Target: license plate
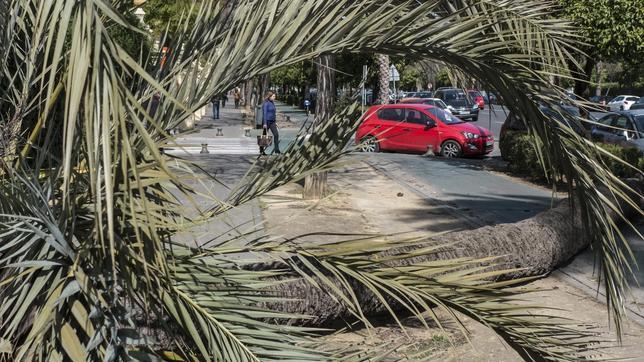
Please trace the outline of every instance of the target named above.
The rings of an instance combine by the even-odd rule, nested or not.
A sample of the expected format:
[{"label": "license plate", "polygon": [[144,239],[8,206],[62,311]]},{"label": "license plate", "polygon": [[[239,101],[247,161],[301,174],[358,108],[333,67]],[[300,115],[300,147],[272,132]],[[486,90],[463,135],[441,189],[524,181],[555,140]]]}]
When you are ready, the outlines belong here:
[{"label": "license plate", "polygon": [[489,140],[487,141],[486,142],[486,146],[491,146],[495,143],[494,142],[493,140]]},{"label": "license plate", "polygon": [[460,111],[459,114],[462,115],[466,115],[470,113],[469,111]]}]

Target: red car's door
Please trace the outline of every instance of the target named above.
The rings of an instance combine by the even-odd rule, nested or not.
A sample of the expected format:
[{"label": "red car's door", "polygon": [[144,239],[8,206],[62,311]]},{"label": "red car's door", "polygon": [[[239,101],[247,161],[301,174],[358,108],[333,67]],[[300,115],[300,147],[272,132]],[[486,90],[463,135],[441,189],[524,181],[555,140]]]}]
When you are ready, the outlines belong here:
[{"label": "red car's door", "polygon": [[407,150],[418,152],[426,152],[430,144],[434,150],[437,150],[439,142],[439,135],[437,123],[421,110],[415,109],[407,109],[406,114],[405,125],[403,129],[405,135],[403,138],[407,146]]},{"label": "red car's door", "polygon": [[377,115],[379,120],[372,130],[372,134],[380,141],[380,148],[387,150],[405,150],[405,143],[402,139],[404,126],[404,108],[400,107],[391,108],[389,107],[378,110]]}]

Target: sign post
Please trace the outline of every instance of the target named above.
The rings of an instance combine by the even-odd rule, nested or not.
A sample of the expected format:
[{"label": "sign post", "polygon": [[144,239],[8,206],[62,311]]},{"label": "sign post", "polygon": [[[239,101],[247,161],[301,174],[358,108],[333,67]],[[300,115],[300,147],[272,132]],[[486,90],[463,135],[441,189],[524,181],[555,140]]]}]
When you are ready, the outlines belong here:
[{"label": "sign post", "polygon": [[367,79],[368,73],[368,67],[367,65],[363,65],[363,73],[361,83],[361,114],[364,114],[364,109],[366,105],[366,93],[365,84]]},{"label": "sign post", "polygon": [[390,78],[393,82],[394,102],[395,103],[397,103],[397,99],[396,82],[400,80],[400,75],[398,71],[393,63],[390,67]]}]

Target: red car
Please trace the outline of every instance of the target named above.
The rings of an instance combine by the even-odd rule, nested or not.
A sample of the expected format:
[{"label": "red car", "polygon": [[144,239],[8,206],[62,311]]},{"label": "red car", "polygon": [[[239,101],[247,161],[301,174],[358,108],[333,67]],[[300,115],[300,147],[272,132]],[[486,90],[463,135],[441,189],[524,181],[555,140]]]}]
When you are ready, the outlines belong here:
[{"label": "red car", "polygon": [[430,149],[446,157],[471,156],[488,154],[493,150],[494,138],[490,131],[482,127],[467,123],[445,111],[439,108],[422,104],[392,104],[371,107],[363,116],[363,120],[357,131],[356,142],[360,144],[361,150],[367,152],[378,152],[382,150],[393,151],[425,153]]},{"label": "red car", "polygon": [[468,94],[473,101],[477,104],[478,104],[480,110],[483,110],[485,106],[485,101],[481,93],[476,90],[468,90]]}]

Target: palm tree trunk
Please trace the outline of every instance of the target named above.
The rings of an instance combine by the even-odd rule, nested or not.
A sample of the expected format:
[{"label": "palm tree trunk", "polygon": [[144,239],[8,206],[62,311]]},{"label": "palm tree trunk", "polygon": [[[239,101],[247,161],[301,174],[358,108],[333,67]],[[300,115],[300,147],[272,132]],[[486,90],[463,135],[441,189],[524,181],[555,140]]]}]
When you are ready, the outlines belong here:
[{"label": "palm tree trunk", "polygon": [[[426,245],[451,245],[432,254],[399,261],[389,264],[396,266],[415,264],[425,261],[471,258],[478,259],[499,256],[492,269],[501,270],[514,269],[496,279],[506,280],[526,277],[546,275],[565,263],[588,246],[590,238],[584,231],[578,214],[573,215],[568,201],[564,201],[554,208],[543,212],[531,218],[515,223],[487,226],[477,229],[446,234],[430,239]],[[329,296],[331,292],[325,286],[320,289],[306,281],[299,280],[289,283],[281,284],[275,287],[275,293],[289,302],[270,303],[267,307],[296,314],[314,316],[315,319],[304,321],[306,325],[324,325],[333,321],[353,319],[347,307]],[[385,306],[365,287],[354,280],[349,280],[365,315],[376,315],[387,312]],[[411,251],[421,247],[415,247],[393,249],[383,253],[387,255],[396,255]],[[389,302],[396,308],[396,303],[391,299]],[[335,284],[341,288],[340,283]]]},{"label": "palm tree trunk", "polygon": [[259,84],[258,96],[257,94],[255,105],[261,105],[266,94],[268,90],[270,82],[270,74],[267,73],[259,76]]},{"label": "palm tree trunk", "polygon": [[376,61],[378,65],[378,104],[389,104],[389,93],[390,71],[390,60],[388,55],[380,54],[376,54]]},{"label": "palm tree trunk", "polygon": [[247,80],[244,84],[244,106],[245,112],[248,116],[250,114],[251,110],[252,101],[254,85],[254,78]]},{"label": "palm tree trunk", "polygon": [[[334,109],[334,103],[336,94],[335,75],[334,71],[335,65],[335,54],[321,55],[317,60],[317,69],[318,73],[317,82],[317,97],[315,113],[314,132],[316,123],[324,122],[332,116]],[[325,196],[328,187],[327,178],[327,171],[306,175],[303,194],[303,198],[308,199],[320,199]]]}]

